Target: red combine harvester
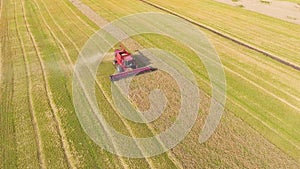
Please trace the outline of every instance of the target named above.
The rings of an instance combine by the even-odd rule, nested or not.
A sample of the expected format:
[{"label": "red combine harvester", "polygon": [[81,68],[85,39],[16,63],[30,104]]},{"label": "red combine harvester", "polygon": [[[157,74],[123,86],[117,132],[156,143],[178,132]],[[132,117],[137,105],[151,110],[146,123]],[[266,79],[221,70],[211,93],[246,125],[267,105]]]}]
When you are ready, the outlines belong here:
[{"label": "red combine harvester", "polygon": [[147,72],[156,70],[157,69],[150,67],[152,66],[147,66],[139,68],[138,67],[135,60],[130,53],[126,51],[124,47],[121,46],[121,50],[117,49],[116,51],[115,49],[115,58],[114,62],[113,62],[118,72],[117,74],[114,74],[110,76],[111,81],[116,81],[123,78],[140,74]]}]

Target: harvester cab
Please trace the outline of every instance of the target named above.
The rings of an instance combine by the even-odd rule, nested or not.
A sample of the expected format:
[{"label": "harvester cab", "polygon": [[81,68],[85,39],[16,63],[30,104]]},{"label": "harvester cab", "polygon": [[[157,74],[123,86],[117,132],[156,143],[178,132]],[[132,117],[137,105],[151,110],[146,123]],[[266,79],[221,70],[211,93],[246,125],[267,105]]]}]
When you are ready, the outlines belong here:
[{"label": "harvester cab", "polygon": [[134,59],[131,54],[124,49],[120,50],[116,49],[118,50],[115,50],[115,56],[114,65],[115,65],[118,72],[119,73],[126,71],[131,68],[132,69],[136,69],[136,67],[137,67]]},{"label": "harvester cab", "polygon": [[114,65],[118,73],[110,76],[111,81],[116,81],[120,79],[125,78],[129,76],[132,76],[140,74],[147,72],[156,70],[157,69],[150,67],[152,66],[147,66],[139,68],[133,56],[122,46],[121,45],[121,49],[116,49],[115,52],[115,58],[113,62]]}]

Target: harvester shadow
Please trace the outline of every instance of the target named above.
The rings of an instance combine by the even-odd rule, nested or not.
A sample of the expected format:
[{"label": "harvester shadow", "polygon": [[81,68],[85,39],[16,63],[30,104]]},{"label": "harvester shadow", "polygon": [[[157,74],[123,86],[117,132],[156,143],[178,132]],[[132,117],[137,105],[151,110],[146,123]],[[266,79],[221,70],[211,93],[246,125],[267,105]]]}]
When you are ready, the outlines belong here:
[{"label": "harvester shadow", "polygon": [[135,61],[138,66],[139,67],[143,67],[150,66],[152,64],[150,59],[143,55],[145,54],[141,53],[143,52],[137,51],[138,52],[132,55],[132,56],[135,60]]}]

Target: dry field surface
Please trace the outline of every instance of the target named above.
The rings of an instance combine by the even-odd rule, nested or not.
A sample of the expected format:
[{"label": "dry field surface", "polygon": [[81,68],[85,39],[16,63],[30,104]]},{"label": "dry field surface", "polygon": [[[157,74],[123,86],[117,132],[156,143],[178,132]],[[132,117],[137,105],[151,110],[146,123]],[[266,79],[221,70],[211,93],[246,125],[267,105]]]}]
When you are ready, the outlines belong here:
[{"label": "dry field surface", "polygon": [[[167,1],[150,0],[146,1],[134,0],[112,1],[96,0],[0,0],[0,32],[1,38],[0,51],[0,168],[148,168],[300,168],[300,71],[296,69],[300,64],[300,25],[294,24],[213,1],[179,0]],[[185,139],[173,149],[160,155],[147,158],[127,158],[112,154],[98,146],[86,135],[76,115],[72,99],[72,82],[74,67],[80,51],[88,39],[105,24],[121,17],[141,12],[152,12],[173,13],[190,21],[205,33],[219,55],[224,67],[227,84],[227,100],[223,117],[216,131],[206,143],[199,144],[198,139],[208,113],[211,95],[211,84],[205,67],[192,50],[172,39],[160,35],[146,34],[132,37],[123,42],[129,49],[158,48],[172,52],[185,62],[194,74],[200,91],[201,100],[199,114],[195,125]],[[115,71],[111,61],[113,56],[108,56],[101,64],[97,75],[95,88],[97,100],[106,119],[117,131],[131,137],[149,137],[161,132],[170,127],[176,118],[180,104],[180,95],[178,86],[169,74],[160,70],[135,77],[130,85],[129,99],[136,108],[143,111],[150,107],[149,93],[156,88],[163,91],[168,102],[163,114],[159,119],[148,124],[135,123],[124,118],[116,109],[112,101],[111,84],[108,77]]]}]

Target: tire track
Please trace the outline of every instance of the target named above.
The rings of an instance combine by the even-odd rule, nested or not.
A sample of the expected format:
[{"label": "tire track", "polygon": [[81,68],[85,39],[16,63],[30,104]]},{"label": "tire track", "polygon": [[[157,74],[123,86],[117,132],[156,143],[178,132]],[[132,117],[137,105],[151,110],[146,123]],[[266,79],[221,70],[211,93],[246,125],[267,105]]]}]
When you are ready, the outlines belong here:
[{"label": "tire track", "polygon": [[69,168],[76,168],[74,164],[73,163],[72,156],[70,152],[68,143],[67,142],[66,137],[63,131],[61,126],[62,126],[61,122],[57,114],[58,112],[58,110],[53,100],[52,93],[50,89],[48,80],[47,78],[46,69],[42,59],[42,57],[38,48],[38,46],[31,31],[30,32],[30,27],[27,20],[26,15],[24,4],[25,3],[21,0],[20,1],[20,2],[22,5],[23,16],[25,23],[27,32],[29,33],[31,41],[32,41],[34,47],[35,53],[36,53],[38,57],[39,63],[41,67],[42,72],[45,86],[45,90],[47,94],[48,102],[49,105],[51,109],[53,119],[55,123],[58,134],[61,142],[61,146],[66,160]]},{"label": "tire track", "polygon": [[[74,70],[74,65],[68,52],[61,41],[59,39],[55,34],[47,23],[44,17],[41,12],[41,10],[39,6],[39,4],[38,6],[35,0],[35,3],[37,6],[39,10],[40,16],[41,16],[43,21],[50,33],[53,37],[55,40],[59,45],[60,50],[62,51],[67,58],[68,61],[71,66],[71,67],[68,68],[73,72]],[[129,168],[127,164],[125,162],[121,157],[119,157],[122,164],[125,169]],[[113,136],[109,135],[110,138],[113,138],[111,137]],[[50,15],[50,13],[47,14]]]},{"label": "tire track", "polygon": [[[27,57],[26,51],[25,50],[24,43],[21,36],[17,19],[15,19],[16,28],[19,41],[21,45],[22,52],[23,58],[25,64],[26,72],[27,90],[28,94],[29,105],[31,120],[31,122],[33,126],[35,135],[35,139],[37,146],[37,155],[39,162],[40,168],[42,169],[46,169],[45,161],[45,157],[43,153],[43,150],[41,140],[40,131],[38,125],[37,119],[36,117],[36,113],[34,109],[32,97],[32,93],[31,88],[32,90],[31,76],[29,68],[29,63]],[[15,9],[16,12],[16,2],[14,3]]]},{"label": "tire track", "polygon": [[[72,44],[76,49],[79,54],[80,50],[75,42],[66,34],[62,28],[58,25],[53,17],[44,3],[43,4],[52,20],[59,29],[64,35]],[[122,118],[119,114],[118,115],[128,131],[130,135],[134,136],[133,132],[129,126]],[[145,159],[149,165],[150,168],[155,168],[154,165],[150,159],[146,158]],[[96,83],[100,89],[105,97],[107,98],[107,95],[104,93],[103,93],[103,89],[100,85],[99,87],[100,84],[98,80],[96,80]],[[124,167],[126,166],[124,162],[124,164],[123,168]],[[141,152],[142,152],[141,148],[139,148]],[[115,110],[114,107],[113,109]]]},{"label": "tire track", "polygon": [[224,33],[218,31],[208,26],[195,21],[182,15],[163,7],[148,1],[144,0],[138,0],[153,7],[162,11],[166,12],[170,14],[178,17],[192,24],[202,28],[209,31],[222,37],[238,44],[252,50],[260,53],[280,63],[298,71],[300,71],[300,66],[296,65],[285,60],[277,56],[266,51],[253,46],[247,43],[232,37],[231,36]]}]

